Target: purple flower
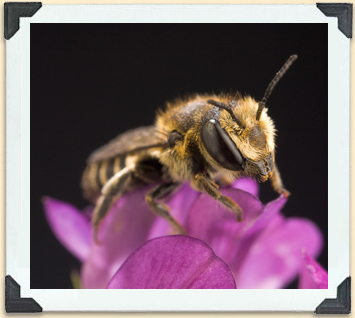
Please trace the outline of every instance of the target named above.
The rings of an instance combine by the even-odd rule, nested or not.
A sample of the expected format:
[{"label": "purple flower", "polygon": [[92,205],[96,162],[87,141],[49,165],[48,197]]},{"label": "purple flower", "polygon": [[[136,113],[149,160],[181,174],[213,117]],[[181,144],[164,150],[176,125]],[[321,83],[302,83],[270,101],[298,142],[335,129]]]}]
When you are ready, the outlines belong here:
[{"label": "purple flower", "polygon": [[302,250],[304,266],[302,269],[299,282],[299,289],[328,289],[328,275],[324,268],[312,257],[308,255],[308,253],[304,250]]},{"label": "purple flower", "polygon": [[160,237],[150,240],[128,257],[128,258],[116,273],[108,284],[107,288],[112,289],[122,288],[125,289],[217,289],[235,289],[236,286],[233,275],[228,265],[216,255],[210,247],[203,241],[188,236],[178,235]]},{"label": "purple flower", "polygon": [[92,240],[92,233],[88,218],[82,213],[81,213],[73,206],[45,196],[43,202],[46,214],[47,220],[54,234],[61,243],[75,256],[82,262],[86,260],[89,254]]},{"label": "purple flower", "polygon": [[[171,208],[171,213],[185,228],[190,236],[206,242],[218,257],[228,264],[232,271],[238,288],[282,288],[291,282],[304,268],[302,249],[306,250],[311,257],[317,257],[323,244],[321,234],[317,226],[309,220],[301,218],[285,218],[280,212],[287,200],[282,195],[277,199],[264,206],[258,199],[258,186],[253,180],[242,178],[234,183],[231,188],[222,188],[221,192],[240,204],[246,219],[240,223],[236,222],[235,215],[206,194],[201,194],[192,190],[188,184],[182,185],[178,191],[164,200]],[[49,223],[58,239],[75,255],[83,262],[81,274],[83,288],[105,288],[115,273],[125,273],[123,264],[127,259],[131,262],[137,259],[138,252],[129,257],[133,253],[148,240],[158,237],[174,234],[166,221],[154,215],[145,202],[145,195],[150,187],[145,187],[126,194],[116,203],[103,221],[98,232],[99,245],[93,242],[92,234],[88,235],[90,228],[89,220],[79,211],[65,203],[50,199],[44,201],[45,210]],[[140,269],[153,270],[143,264]],[[74,246],[74,239],[81,243]],[[166,249],[170,250],[170,245],[166,244]]]}]

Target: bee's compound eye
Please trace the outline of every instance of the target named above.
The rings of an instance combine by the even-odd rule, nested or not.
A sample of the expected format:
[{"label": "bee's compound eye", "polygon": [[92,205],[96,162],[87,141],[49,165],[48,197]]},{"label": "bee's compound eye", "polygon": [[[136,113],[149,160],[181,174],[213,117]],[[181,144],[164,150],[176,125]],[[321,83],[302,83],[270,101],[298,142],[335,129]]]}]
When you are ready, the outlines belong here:
[{"label": "bee's compound eye", "polygon": [[237,171],[242,169],[243,158],[240,152],[225,130],[221,128],[219,123],[213,119],[212,119],[206,123],[202,129],[202,141],[206,149],[211,156],[220,164],[225,168],[229,170]]}]

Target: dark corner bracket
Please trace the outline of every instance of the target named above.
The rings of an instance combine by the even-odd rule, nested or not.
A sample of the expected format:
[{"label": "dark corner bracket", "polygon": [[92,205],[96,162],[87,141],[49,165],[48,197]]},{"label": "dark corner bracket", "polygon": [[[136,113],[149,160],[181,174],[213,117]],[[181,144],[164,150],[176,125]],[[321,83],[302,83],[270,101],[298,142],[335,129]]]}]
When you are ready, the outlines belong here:
[{"label": "dark corner bracket", "polygon": [[19,29],[19,17],[31,17],[41,8],[42,4],[41,2],[4,2],[4,39],[9,40]]},{"label": "dark corner bracket", "polygon": [[42,307],[32,298],[20,298],[20,285],[8,274],[5,278],[5,309],[7,313],[31,313],[42,312]]},{"label": "dark corner bracket", "polygon": [[315,313],[318,314],[349,314],[351,311],[351,277],[347,277],[337,288],[337,299],[326,299],[316,308]]},{"label": "dark corner bracket", "polygon": [[318,9],[325,15],[329,17],[338,17],[338,29],[348,38],[352,38],[352,25],[353,7],[353,3],[316,3]]}]

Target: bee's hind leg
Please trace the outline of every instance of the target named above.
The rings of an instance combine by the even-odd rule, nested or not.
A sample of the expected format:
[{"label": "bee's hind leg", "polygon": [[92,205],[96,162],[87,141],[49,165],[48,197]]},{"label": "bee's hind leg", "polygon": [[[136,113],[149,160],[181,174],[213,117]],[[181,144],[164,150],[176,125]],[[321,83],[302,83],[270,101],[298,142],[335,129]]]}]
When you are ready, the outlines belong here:
[{"label": "bee's hind leg", "polygon": [[223,196],[219,190],[218,189],[217,185],[212,182],[206,175],[200,172],[195,175],[195,176],[192,182],[192,186],[206,193],[216,200],[220,202],[235,213],[237,217],[237,221],[239,222],[243,221],[243,217],[242,210],[237,203],[233,201],[233,200],[226,196]]},{"label": "bee's hind leg", "polygon": [[180,234],[187,234],[184,228],[170,215],[169,210],[171,209],[164,204],[156,202],[155,199],[159,199],[168,194],[178,186],[179,184],[175,182],[171,182],[169,183],[165,183],[155,187],[146,195],[146,200],[151,209],[158,215],[168,221],[171,226]]},{"label": "bee's hind leg", "polygon": [[105,185],[102,189],[100,198],[98,199],[93,215],[91,223],[92,223],[94,234],[94,239],[96,243],[99,243],[98,238],[98,229],[101,222],[106,215],[110,209],[112,205],[118,196],[123,193],[130,183],[131,179],[132,179],[133,169],[132,167],[126,167],[120,171],[113,176]]}]

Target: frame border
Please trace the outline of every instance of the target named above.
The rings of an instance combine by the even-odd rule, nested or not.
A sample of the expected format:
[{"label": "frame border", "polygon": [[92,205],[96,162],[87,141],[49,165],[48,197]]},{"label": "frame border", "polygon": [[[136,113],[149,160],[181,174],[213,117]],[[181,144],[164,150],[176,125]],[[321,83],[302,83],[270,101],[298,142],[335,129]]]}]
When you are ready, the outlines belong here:
[{"label": "frame border", "polygon": [[[24,109],[29,105],[25,104],[28,103],[24,97],[26,97],[27,91],[22,98],[18,96],[11,95],[11,102],[7,97],[7,124],[8,130],[11,134],[10,139],[7,135],[7,140],[8,150],[10,147],[11,155],[7,151],[7,161],[8,165],[11,164],[11,171],[7,168],[7,175],[9,176],[14,171],[14,167],[18,165],[20,161],[19,159],[14,160],[14,162],[11,162],[11,156],[13,156],[15,151],[15,146],[11,145],[11,140],[12,142],[15,138],[16,144],[18,140],[17,137],[19,137],[16,133],[20,127],[12,127],[8,124],[12,124],[16,115],[20,115],[17,112],[20,110],[20,114],[22,120],[25,121],[26,117],[29,113],[29,110]],[[19,49],[24,48],[26,45],[25,41],[27,41],[26,36],[30,35],[29,34],[28,26],[33,22],[36,23],[40,22],[42,18],[45,21],[49,21],[46,16],[47,10],[52,11],[47,7],[53,7],[59,11],[59,15],[54,19],[52,23],[61,23],[59,20],[64,11],[65,7],[70,7],[75,9],[74,11],[78,9],[77,6],[49,6],[45,5],[43,9],[38,16],[34,17],[34,22],[29,19],[20,20],[22,30],[20,30],[13,41],[7,43],[7,53],[13,53],[15,48]],[[45,303],[50,303],[49,310],[58,310],[57,307],[53,306],[53,302],[51,303],[48,298],[47,295],[43,294],[41,290],[33,290],[29,289],[26,283],[27,281],[25,274],[29,273],[29,268],[23,267],[19,267],[15,268],[15,273],[10,269],[15,265],[13,259],[11,262],[11,256],[17,255],[22,261],[27,255],[18,255],[18,251],[19,245],[18,247],[16,243],[15,249],[9,251],[8,247],[13,245],[7,245],[7,273],[12,272],[17,277],[23,286],[23,290],[25,294],[30,291],[34,292],[35,296],[41,295],[41,299],[45,300]],[[7,74],[11,75],[7,77],[11,84],[7,83],[7,94],[9,97],[9,86],[12,86],[11,93],[15,93],[13,91],[23,94],[22,89],[20,84],[20,88],[19,90],[19,81],[22,85],[26,82],[27,78],[24,79],[17,76],[19,74],[11,74],[13,71],[13,62],[15,61],[21,64],[25,64],[29,60],[27,56],[22,52],[18,52],[12,56],[8,57],[7,64]],[[25,219],[20,222],[26,222],[28,217],[21,212],[23,208],[20,203],[10,202],[9,197],[9,191],[7,188],[7,199],[8,197],[7,204],[7,209],[9,212],[9,207],[13,208],[15,206],[19,206],[20,211],[13,211],[14,215],[7,214],[8,218],[7,223],[8,226],[13,224],[9,231],[7,228],[7,238],[10,238],[11,243],[18,242],[22,239],[28,234],[22,233],[17,237],[15,242],[14,234],[19,233],[19,229],[14,229],[15,224],[11,223],[15,219],[20,215]],[[343,68],[339,69],[333,66],[333,71],[334,69],[341,74],[341,78],[344,79],[344,73],[346,78],[347,73],[346,68],[348,60],[348,54],[349,54],[346,50],[343,55],[345,58],[345,63],[343,59]],[[340,272],[344,273],[348,269],[348,265],[341,262],[336,269],[336,277],[340,278],[339,277]],[[344,148],[344,144],[348,143],[348,138],[345,139],[338,148],[341,148],[341,154],[344,154],[344,149],[347,154],[343,160],[346,162],[346,159],[349,158],[349,155]],[[133,302],[127,301],[123,301],[123,308],[129,308],[134,311],[137,311],[137,307],[132,307]],[[345,263],[349,256],[349,251],[343,251],[339,256],[343,262],[345,257]],[[23,144],[20,145],[21,154],[22,156],[22,150],[28,145],[25,145],[27,141],[28,136],[20,136],[20,139],[24,139]],[[157,309],[152,309],[148,306],[147,308],[147,302],[141,302],[142,307],[138,310],[145,310],[143,311],[152,310],[157,310]],[[324,22],[324,19],[315,23],[328,23],[328,28],[329,30],[333,28],[335,24],[334,21]],[[345,101],[343,104],[343,111],[349,109],[348,97],[345,95]],[[113,6],[94,6],[94,5],[90,7],[96,7],[95,10],[90,9],[89,11],[95,11],[97,7],[102,14],[102,7],[112,7],[109,9],[113,9]],[[222,310],[218,309],[217,303],[214,304],[208,306],[211,308],[206,310],[216,311],[215,310]],[[164,6],[160,5],[150,5],[149,8],[150,10],[154,10],[158,7],[164,7]],[[342,189],[348,189],[348,180],[347,178],[342,186]],[[348,230],[346,229],[342,234],[340,239],[343,239],[344,237],[348,237]],[[136,7],[141,7],[145,5],[122,5],[119,7],[125,7],[125,9],[130,6],[131,7],[135,6]],[[22,179],[23,175],[16,171],[16,181],[19,175],[21,183],[23,183]],[[218,7],[219,10],[224,7],[228,7],[231,5],[213,5],[214,7]],[[345,87],[341,89],[343,93],[346,92],[349,86],[349,83],[346,83]],[[347,131],[348,127],[346,124],[342,127],[341,134]],[[345,165],[341,172],[343,176],[345,170],[347,173],[349,167]],[[114,15],[112,14],[108,14],[108,21],[113,21]],[[192,7],[195,5],[178,5],[177,6],[182,7]],[[89,300],[93,295],[93,293],[89,292],[84,294],[89,296]],[[325,295],[330,295],[330,296],[334,295],[330,289]],[[342,44],[347,43],[349,44],[348,39],[345,39],[341,41]],[[189,309],[182,309],[187,311],[192,310],[197,310],[190,307],[186,307]],[[329,288],[332,289],[336,287],[333,282]],[[240,309],[233,309],[236,310],[254,310],[252,309],[244,309],[244,307]],[[222,309],[227,311],[232,310],[227,305],[226,309]],[[198,5],[201,7],[211,7],[211,5],[202,5],[204,6]],[[345,193],[343,198],[349,198],[347,193]],[[295,308],[290,310],[306,310],[304,309]],[[56,298],[56,294],[54,292],[51,298]],[[107,311],[114,310],[111,307],[106,309]],[[26,188],[26,185],[19,185],[24,189]],[[345,217],[348,218],[348,210],[346,210],[347,215],[346,213]],[[94,21],[89,21],[96,24],[100,22]],[[167,310],[162,307],[158,309],[158,310]],[[276,21],[279,23],[283,23],[281,17],[280,21]],[[165,6],[166,7],[172,7],[176,6],[176,5]],[[80,301],[79,303],[76,308],[80,308]],[[85,6],[79,6],[84,10]],[[292,7],[289,5],[285,6],[280,7]],[[13,82],[15,77],[18,81]],[[28,164],[20,162],[21,165]],[[249,292],[245,292],[246,294],[250,296]],[[17,143],[16,149],[20,146]],[[11,186],[11,191],[13,191],[13,186]],[[346,202],[344,206],[349,206]],[[167,303],[166,306],[171,305],[170,303]],[[88,310],[93,310],[91,306]],[[314,7],[313,5],[311,6],[308,5],[308,7]],[[288,295],[289,298],[294,296]],[[74,310],[72,309],[63,309],[66,310]],[[284,309],[275,309],[278,310],[286,310]],[[12,110],[11,106],[15,106]],[[25,193],[21,196],[25,197]],[[18,226],[22,226],[19,222]],[[130,295],[129,291],[126,295]],[[261,309],[264,310],[271,310],[269,309]],[[306,19],[301,21],[308,21]],[[171,309],[176,311],[178,309]],[[75,18],[70,18],[75,20],[76,16]],[[331,98],[329,95],[329,101]],[[7,180],[11,180],[8,177]],[[103,301],[103,305],[106,303]],[[69,308],[73,308],[70,305]],[[79,309],[73,309],[76,310],[81,310]],[[256,310],[261,310],[259,309],[253,309]],[[277,6],[276,4],[272,6]],[[180,306],[182,303],[180,301]],[[259,22],[263,23],[264,21]],[[343,206],[342,210],[345,207]],[[173,308],[177,308],[176,306]],[[334,59],[334,52],[333,57]],[[123,310],[125,309],[118,309]],[[24,105],[21,104],[24,103]],[[239,6],[242,7],[244,6]],[[333,19],[328,19],[331,20]],[[239,22],[234,22],[237,23]],[[21,124],[22,126],[22,121]],[[15,209],[10,209],[13,210]],[[72,293],[67,293],[70,294]],[[200,305],[203,303],[199,304]],[[96,310],[98,309],[93,309]]]}]

